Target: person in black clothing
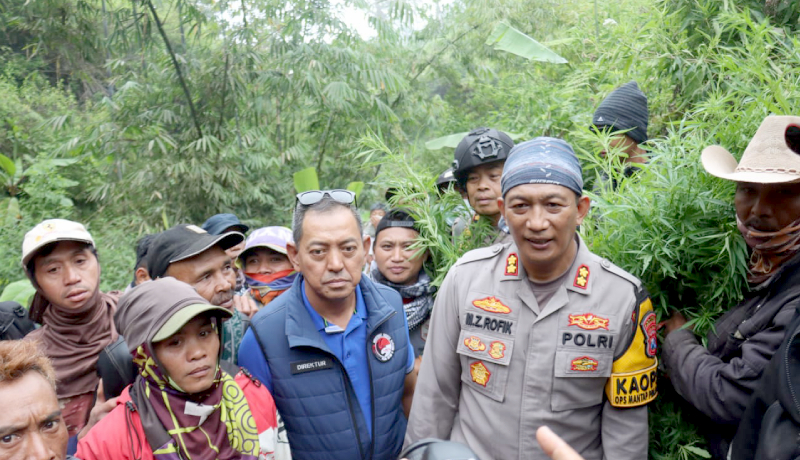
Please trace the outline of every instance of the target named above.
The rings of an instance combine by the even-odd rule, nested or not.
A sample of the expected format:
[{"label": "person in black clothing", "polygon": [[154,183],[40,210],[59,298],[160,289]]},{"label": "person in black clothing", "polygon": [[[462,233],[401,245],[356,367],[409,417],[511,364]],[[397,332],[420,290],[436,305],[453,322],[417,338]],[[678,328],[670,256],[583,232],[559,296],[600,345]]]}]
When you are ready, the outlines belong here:
[{"label": "person in black clothing", "polygon": [[663,344],[662,359],[673,387],[683,398],[705,416],[696,423],[706,432],[713,458],[723,459],[727,457],[729,444],[768,363],[781,344],[800,301],[800,181],[800,117],[770,117],[766,118],[745,151],[739,164],[722,146],[710,146],[702,154],[703,165],[710,174],[737,182],[735,201],[737,225],[751,251],[748,281],[751,286],[745,300],[718,319],[707,338],[707,347],[703,346],[691,330],[684,327],[687,321],[679,312],[663,323],[667,334]]},{"label": "person in black clothing", "polygon": [[798,310],[783,343],[766,368],[752,399],[746,410],[732,443],[730,453],[730,460],[770,459],[775,460],[792,460],[800,457],[800,399],[800,332],[800,310]]},{"label": "person in black clothing", "polygon": [[[614,90],[603,100],[594,113],[591,128],[595,131],[604,131],[618,134],[611,138],[608,146],[611,150],[620,154],[620,163],[622,167],[622,177],[632,177],[640,166],[648,161],[647,152],[641,145],[647,142],[648,138],[647,132],[649,115],[648,100],[635,81],[630,81]],[[603,184],[609,184],[612,190],[618,187],[618,178],[612,178],[604,173],[601,177]],[[605,149],[599,154],[604,157],[609,153]]]}]

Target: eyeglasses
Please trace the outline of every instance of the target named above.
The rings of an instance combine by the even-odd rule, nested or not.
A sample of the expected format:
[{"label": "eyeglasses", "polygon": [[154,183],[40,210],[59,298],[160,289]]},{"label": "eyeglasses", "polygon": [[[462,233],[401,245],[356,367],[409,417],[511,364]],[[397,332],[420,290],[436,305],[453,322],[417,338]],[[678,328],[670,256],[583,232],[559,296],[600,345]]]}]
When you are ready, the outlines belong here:
[{"label": "eyeglasses", "polygon": [[296,195],[297,201],[304,206],[310,206],[320,202],[326,195],[335,201],[344,204],[350,204],[355,203],[356,199],[355,193],[351,191],[342,189],[335,189],[333,190],[317,190],[302,192]]}]

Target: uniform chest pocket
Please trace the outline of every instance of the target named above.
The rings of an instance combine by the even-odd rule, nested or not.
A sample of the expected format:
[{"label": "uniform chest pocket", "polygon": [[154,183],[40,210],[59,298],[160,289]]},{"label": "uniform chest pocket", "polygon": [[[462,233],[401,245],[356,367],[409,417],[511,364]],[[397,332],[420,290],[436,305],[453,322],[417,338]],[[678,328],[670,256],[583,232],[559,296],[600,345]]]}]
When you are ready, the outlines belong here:
[{"label": "uniform chest pocket", "polygon": [[498,402],[503,402],[508,379],[509,365],[513,351],[513,341],[507,338],[496,337],[474,331],[466,331],[462,330],[459,339],[457,349],[462,367],[461,379],[465,386]]},{"label": "uniform chest pocket", "polygon": [[554,375],[551,402],[551,408],[554,412],[594,406],[603,403],[605,386],[611,374],[613,359],[613,351],[609,349],[589,352],[583,350],[561,349],[556,352],[554,367]]}]

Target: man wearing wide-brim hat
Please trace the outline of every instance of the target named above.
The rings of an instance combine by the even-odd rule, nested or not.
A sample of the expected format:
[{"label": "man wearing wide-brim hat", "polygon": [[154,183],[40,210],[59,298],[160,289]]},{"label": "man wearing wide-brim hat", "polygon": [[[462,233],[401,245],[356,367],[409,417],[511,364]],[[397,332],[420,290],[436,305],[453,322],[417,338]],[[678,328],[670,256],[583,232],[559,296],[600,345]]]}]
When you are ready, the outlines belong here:
[{"label": "man wearing wide-brim hat", "polygon": [[737,182],[735,201],[737,225],[751,251],[748,280],[751,285],[745,300],[721,316],[707,336],[707,347],[703,347],[693,332],[684,326],[687,320],[677,311],[663,324],[667,333],[663,347],[663,360],[672,383],[677,392],[712,422],[698,420],[697,424],[707,431],[710,450],[714,458],[726,458],[729,443],[765,367],[780,345],[800,300],[800,171],[800,117],[770,116],[760,126],[738,163],[730,153],[721,146],[707,147],[702,154],[702,165],[711,175]]}]

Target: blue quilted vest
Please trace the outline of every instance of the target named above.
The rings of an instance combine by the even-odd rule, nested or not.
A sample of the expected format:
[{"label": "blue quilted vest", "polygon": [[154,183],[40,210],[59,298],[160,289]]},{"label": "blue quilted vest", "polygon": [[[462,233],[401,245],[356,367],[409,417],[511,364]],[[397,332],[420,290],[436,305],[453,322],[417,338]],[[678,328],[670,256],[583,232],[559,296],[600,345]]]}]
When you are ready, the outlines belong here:
[{"label": "blue quilted vest", "polygon": [[[251,327],[268,363],[273,382],[273,397],[286,427],[293,460],[395,460],[400,454],[407,422],[401,406],[409,347],[401,297],[393,290],[362,277],[360,287],[368,313],[367,324],[367,357],[372,389],[372,439],[369,434],[362,411],[345,369],[326,345],[303,303],[301,283],[302,278],[298,276],[291,288],[270,303],[267,311],[263,310],[253,318]],[[385,362],[380,361],[373,351],[373,338],[382,333],[391,336],[395,347],[394,354]]]}]

